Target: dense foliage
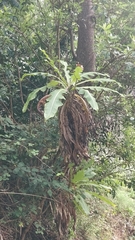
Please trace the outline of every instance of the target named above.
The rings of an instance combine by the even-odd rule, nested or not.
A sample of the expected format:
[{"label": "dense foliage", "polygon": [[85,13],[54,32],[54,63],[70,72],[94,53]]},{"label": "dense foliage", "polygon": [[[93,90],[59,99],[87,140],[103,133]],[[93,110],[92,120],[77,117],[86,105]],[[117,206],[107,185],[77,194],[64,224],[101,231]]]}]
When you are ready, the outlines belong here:
[{"label": "dense foliage", "polygon": [[[70,163],[65,170],[65,163],[59,149],[59,141],[60,137],[58,115],[46,122],[37,110],[37,104],[43,96],[53,91],[43,88],[37,94],[33,101],[30,101],[27,111],[23,114],[22,110],[29,94],[34,90],[47,85],[50,80],[48,75],[38,74],[32,74],[26,77],[24,81],[19,81],[25,73],[32,73],[41,72],[54,74],[54,70],[49,66],[43,53],[40,49],[44,49],[61,72],[61,66],[58,60],[63,60],[68,63],[68,67],[71,73],[75,68],[76,62],[72,47],[77,48],[77,32],[78,28],[77,17],[81,10],[82,1],[32,0],[11,1],[1,0],[0,5],[0,82],[0,135],[1,141],[0,150],[1,154],[0,161],[0,237],[4,239],[25,240],[59,239],[59,235],[65,240],[72,236],[76,218],[76,210],[86,214],[93,210],[91,203],[96,198],[113,205],[109,198],[108,193],[115,197],[116,189],[122,184],[135,190],[134,158],[135,152],[135,120],[134,116],[135,104],[134,99],[135,49],[134,17],[135,5],[134,0],[115,1],[101,0],[94,0],[93,4],[96,18],[95,37],[96,71],[103,74],[107,74],[121,84],[121,86],[112,82],[99,82],[100,92],[96,90],[93,95],[99,106],[98,113],[91,109],[92,119],[92,125],[89,129],[88,144],[89,159],[81,161],[80,165],[76,166]],[[104,91],[106,87],[111,88],[125,95],[125,98],[112,92]]]}]

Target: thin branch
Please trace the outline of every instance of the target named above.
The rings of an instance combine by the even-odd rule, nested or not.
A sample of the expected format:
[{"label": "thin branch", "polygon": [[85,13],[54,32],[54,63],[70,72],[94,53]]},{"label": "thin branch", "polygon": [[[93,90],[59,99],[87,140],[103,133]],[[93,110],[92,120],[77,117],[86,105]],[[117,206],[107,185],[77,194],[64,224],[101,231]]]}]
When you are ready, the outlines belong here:
[{"label": "thin branch", "polygon": [[[60,21],[58,18],[57,31],[57,48],[58,60],[60,60]],[[58,68],[60,68],[60,64],[58,61]]]}]

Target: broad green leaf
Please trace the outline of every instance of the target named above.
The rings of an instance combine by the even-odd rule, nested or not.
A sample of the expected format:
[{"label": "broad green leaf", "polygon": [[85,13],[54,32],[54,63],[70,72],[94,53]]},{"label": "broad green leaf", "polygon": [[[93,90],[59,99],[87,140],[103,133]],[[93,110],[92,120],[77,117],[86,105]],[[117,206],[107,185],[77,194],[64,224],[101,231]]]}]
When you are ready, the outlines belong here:
[{"label": "broad green leaf", "polygon": [[44,92],[46,90],[46,86],[40,88],[38,88],[34,90],[34,91],[29,94],[26,102],[23,107],[22,111],[23,113],[26,112],[27,109],[30,101],[36,98],[38,92],[40,91]]},{"label": "broad green leaf", "polygon": [[40,72],[37,72],[33,73],[27,73],[23,74],[22,79],[21,77],[20,81],[23,81],[25,77],[32,76],[41,76],[52,77],[57,79],[57,77],[55,75],[47,73]]},{"label": "broad green leaf", "polygon": [[[110,88],[105,87],[93,86],[84,86],[83,89],[88,89],[98,91],[105,91],[109,92],[110,91],[118,94],[123,97],[124,95],[115,90],[114,90]],[[79,88],[78,87],[78,89],[79,89]]]},{"label": "broad green leaf", "polygon": [[114,83],[121,87],[121,84],[118,82],[112,79],[102,78],[98,78],[94,79],[90,79],[83,81],[85,80],[82,80],[78,83],[76,84],[77,86],[85,84],[86,83],[93,82],[97,83],[95,82],[100,83],[98,82],[105,83]]},{"label": "broad green leaf", "polygon": [[71,78],[69,74],[69,70],[67,70],[68,65],[67,62],[60,60],[60,63],[64,66],[64,70],[63,68],[65,75],[66,79],[69,87],[70,84],[70,80]]},{"label": "broad green leaf", "polygon": [[103,189],[103,188],[108,191],[112,190],[111,187],[110,187],[103,185],[95,183],[92,181],[87,180],[87,182],[83,183],[84,182],[79,183],[79,186],[83,185],[86,186],[92,186],[96,188]]},{"label": "broad green leaf", "polygon": [[81,170],[79,171],[74,175],[72,180],[70,181],[73,183],[77,183],[81,181],[86,181],[87,180],[88,182],[88,178],[85,177],[85,173],[84,170]]},{"label": "broad green leaf", "polygon": [[109,191],[113,189],[112,188],[108,186],[100,184],[99,183],[99,187],[103,188]]},{"label": "broad green leaf", "polygon": [[114,207],[116,206],[112,201],[105,197],[94,192],[88,191],[89,193],[90,194],[95,197],[110,205]]},{"label": "broad green leaf", "polygon": [[75,69],[73,75],[71,77],[71,83],[74,85],[79,81],[81,80],[81,74],[83,70],[83,68],[80,64],[80,66],[78,65]]},{"label": "broad green leaf", "polygon": [[58,81],[56,80],[52,80],[47,84],[47,88],[51,88],[55,87],[59,84],[62,84]]},{"label": "broad green leaf", "polygon": [[92,198],[92,194],[87,190],[86,189],[83,191],[83,195],[84,195],[86,199],[91,199]]},{"label": "broad green leaf", "polygon": [[45,50],[44,50],[40,48],[40,49],[42,52],[46,57],[47,61],[49,64],[58,75],[59,77],[59,82],[60,80],[62,85],[62,83],[65,84],[65,88],[67,86],[66,81],[61,74],[59,70],[54,63],[54,62],[48,55]]},{"label": "broad green leaf", "polygon": [[115,205],[111,200],[104,196],[100,195],[97,193],[90,191],[89,191],[85,189],[83,192],[83,194],[86,198],[87,199],[91,199],[92,195],[93,196],[99,199],[112,206],[115,207]]},{"label": "broad green leaf", "polygon": [[103,185],[95,183],[92,181],[91,181],[87,178],[86,177],[86,181],[81,181],[76,184],[79,186],[91,186],[97,188],[103,189],[103,188],[108,191],[112,190],[111,187],[110,187]]},{"label": "broad green leaf", "polygon": [[98,105],[95,98],[94,97],[88,90],[84,89],[84,87],[82,88],[77,88],[77,89],[79,93],[79,94],[83,95],[86,100],[91,106],[94,110],[98,111]]},{"label": "broad green leaf", "polygon": [[62,101],[60,100],[65,99],[64,95],[62,94],[64,94],[68,91],[65,89],[58,89],[56,90],[55,90],[51,93],[49,98],[47,99],[47,103],[45,105],[44,112],[44,116],[45,120],[49,120],[47,119],[54,117],[57,112],[59,107],[63,105]]},{"label": "broad green leaf", "polygon": [[[89,208],[88,204],[86,203],[84,199],[81,195],[76,195],[78,196],[74,196],[75,200],[76,207],[77,206],[78,206],[80,211],[81,210],[83,210],[83,212],[87,215],[88,215],[90,211]],[[81,209],[80,208],[81,206]]]},{"label": "broad green leaf", "polygon": [[88,79],[89,76],[93,77],[98,76],[103,76],[109,78],[109,75],[108,74],[104,74],[97,72],[85,72],[81,73],[81,79],[84,78]]}]

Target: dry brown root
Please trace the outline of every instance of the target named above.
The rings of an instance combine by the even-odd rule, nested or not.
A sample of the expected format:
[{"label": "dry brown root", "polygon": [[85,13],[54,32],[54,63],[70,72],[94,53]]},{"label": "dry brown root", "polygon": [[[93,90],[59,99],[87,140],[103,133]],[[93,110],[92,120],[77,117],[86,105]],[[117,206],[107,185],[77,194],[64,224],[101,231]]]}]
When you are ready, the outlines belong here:
[{"label": "dry brown root", "polygon": [[44,104],[46,103],[46,99],[49,98],[50,95],[45,95],[44,97],[40,99],[37,105],[37,109],[41,116],[42,114],[42,117],[44,113],[42,109],[44,108]]},{"label": "dry brown root", "polygon": [[76,218],[75,207],[72,200],[72,195],[65,193],[61,191],[57,197],[56,196],[55,207],[55,220],[59,235],[62,237],[64,235],[66,235],[69,224],[71,219],[73,219],[73,230],[75,230]]},{"label": "dry brown root", "polygon": [[92,118],[90,110],[84,99],[79,95],[75,94],[71,94],[67,99],[60,111],[59,119],[60,125],[60,130],[61,138],[60,145],[64,158],[66,162],[72,162],[76,164],[74,165],[79,165],[81,158],[87,159],[89,158],[87,146],[88,128],[89,123]]}]

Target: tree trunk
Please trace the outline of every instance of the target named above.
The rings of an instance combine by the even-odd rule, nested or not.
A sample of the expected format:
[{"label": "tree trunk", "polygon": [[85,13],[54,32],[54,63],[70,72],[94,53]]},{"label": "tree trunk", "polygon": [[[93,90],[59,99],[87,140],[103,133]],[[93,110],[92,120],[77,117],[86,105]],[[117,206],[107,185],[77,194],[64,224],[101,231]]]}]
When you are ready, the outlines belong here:
[{"label": "tree trunk", "polygon": [[78,37],[77,56],[77,60],[82,66],[83,64],[84,70],[85,72],[94,71],[95,71],[95,62],[94,43],[94,34],[95,22],[95,17],[93,7],[92,0],[84,0],[84,1],[82,4],[82,10],[78,17],[78,26],[79,24],[78,33]]}]

